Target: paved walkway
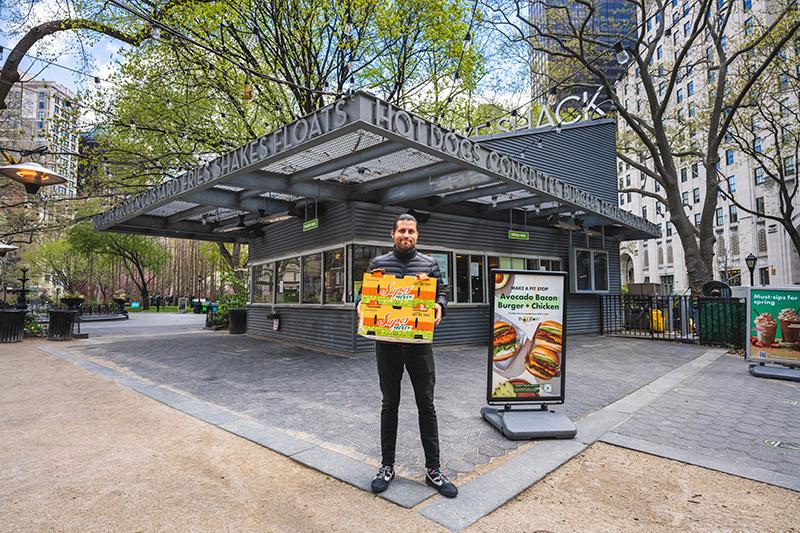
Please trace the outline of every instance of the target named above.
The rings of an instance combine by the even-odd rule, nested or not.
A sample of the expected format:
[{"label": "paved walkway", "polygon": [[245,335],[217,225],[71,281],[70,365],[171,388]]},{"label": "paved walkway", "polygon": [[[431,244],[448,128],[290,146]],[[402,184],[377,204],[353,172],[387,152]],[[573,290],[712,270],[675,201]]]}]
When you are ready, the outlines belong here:
[{"label": "paved walkway", "polygon": [[[201,333],[197,335],[142,338],[79,348],[81,352],[130,371],[148,380],[181,391],[294,434],[305,435],[312,441],[329,443],[350,457],[376,465],[380,458],[379,439],[380,394],[374,356],[344,358],[298,348],[291,345],[230,335]],[[623,397],[706,351],[703,347],[582,335],[571,342],[567,363],[566,404],[560,408],[574,421]],[[486,353],[474,347],[436,349],[437,378],[436,399],[443,466],[450,477],[471,472],[477,467],[522,445],[506,439],[482,420],[479,414],[486,394]],[[424,464],[411,385],[406,374],[403,383],[404,394],[400,409],[397,463],[400,474],[415,476],[424,469]]]}]

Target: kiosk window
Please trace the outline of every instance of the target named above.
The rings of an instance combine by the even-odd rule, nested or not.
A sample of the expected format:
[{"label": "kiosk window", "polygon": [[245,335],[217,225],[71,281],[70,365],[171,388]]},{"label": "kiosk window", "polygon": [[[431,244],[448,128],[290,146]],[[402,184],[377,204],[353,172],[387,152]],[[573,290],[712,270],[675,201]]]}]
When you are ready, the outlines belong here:
[{"label": "kiosk window", "polygon": [[571,267],[570,272],[570,282],[572,292],[607,292],[609,288],[608,263],[608,253],[601,250],[580,249],[570,248],[570,255]]},{"label": "kiosk window", "polygon": [[441,276],[441,282],[444,286],[447,299],[449,301],[453,301],[453,291],[451,275],[452,270],[451,265],[451,253],[447,252],[443,252],[423,250],[418,250],[425,255],[427,255],[437,261]]},{"label": "kiosk window", "polygon": [[302,303],[321,303],[322,281],[322,275],[321,266],[322,268],[321,254],[314,254],[303,257],[303,281],[302,288],[303,294]]},{"label": "kiosk window", "polygon": [[457,295],[459,303],[484,303],[484,257],[477,255],[464,255],[456,254],[456,268],[458,277],[457,282]]},{"label": "kiosk window", "polygon": [[276,279],[277,283],[276,297],[275,299],[276,303],[299,303],[300,273],[300,257],[277,261],[277,275]]},{"label": "kiosk window", "polygon": [[360,245],[354,245],[351,247],[352,253],[352,265],[353,295],[348,295],[348,301],[353,301],[354,297],[358,298],[363,280],[364,274],[371,260],[375,257],[389,252],[391,248],[387,247]]},{"label": "kiosk window", "polygon": [[340,248],[323,252],[324,274],[324,304],[340,304],[344,302],[345,272],[344,248]]},{"label": "kiosk window", "polygon": [[484,257],[480,256],[472,255],[470,259],[470,271],[471,293],[471,301],[474,303],[485,303],[484,294]]},{"label": "kiosk window", "polygon": [[264,303],[273,304],[274,276],[274,263],[267,264],[257,265],[253,267],[252,278],[252,294],[251,303]]}]

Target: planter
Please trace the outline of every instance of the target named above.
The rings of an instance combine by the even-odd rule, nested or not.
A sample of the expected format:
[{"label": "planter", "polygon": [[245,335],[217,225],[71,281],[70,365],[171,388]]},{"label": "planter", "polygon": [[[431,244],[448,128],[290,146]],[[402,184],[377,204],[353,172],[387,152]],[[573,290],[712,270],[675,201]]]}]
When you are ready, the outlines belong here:
[{"label": "planter", "polygon": [[247,327],[247,309],[231,309],[229,312],[229,334],[242,334],[246,333]]},{"label": "planter", "polygon": [[127,316],[128,314],[125,305],[127,301],[125,298],[114,298],[113,301],[116,304],[118,313]]},{"label": "planter", "polygon": [[78,312],[74,310],[49,310],[48,340],[58,341],[73,340],[73,328]]},{"label": "planter", "polygon": [[68,306],[69,310],[78,310],[81,304],[85,301],[84,298],[77,298],[65,297],[60,299],[62,303]]},{"label": "planter", "polygon": [[24,333],[26,310],[0,310],[0,343],[9,343],[22,341]]}]

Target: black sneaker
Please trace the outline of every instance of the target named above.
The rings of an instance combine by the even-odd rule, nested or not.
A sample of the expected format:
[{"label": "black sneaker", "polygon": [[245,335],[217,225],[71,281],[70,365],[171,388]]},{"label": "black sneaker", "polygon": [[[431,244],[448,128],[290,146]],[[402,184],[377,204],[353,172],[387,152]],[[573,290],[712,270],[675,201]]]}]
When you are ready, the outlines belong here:
[{"label": "black sneaker", "polygon": [[457,487],[446,478],[439,468],[427,469],[426,479],[426,483],[430,486],[438,490],[439,493],[444,496],[450,498],[456,497],[458,493]]},{"label": "black sneaker", "polygon": [[372,481],[371,486],[373,493],[380,493],[386,490],[393,479],[395,475],[393,466],[389,465],[382,465]]}]

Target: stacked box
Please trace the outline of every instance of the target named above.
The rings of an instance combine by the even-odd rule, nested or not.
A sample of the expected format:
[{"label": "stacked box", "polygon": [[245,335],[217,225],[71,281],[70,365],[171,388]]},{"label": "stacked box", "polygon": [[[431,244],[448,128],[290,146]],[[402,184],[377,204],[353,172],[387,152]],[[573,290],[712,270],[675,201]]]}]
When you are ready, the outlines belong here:
[{"label": "stacked box", "polygon": [[398,277],[384,274],[380,270],[364,274],[360,307],[361,320],[359,322],[358,334],[371,339],[395,342],[418,343],[432,343],[433,337],[435,310],[436,279],[425,275]]}]

